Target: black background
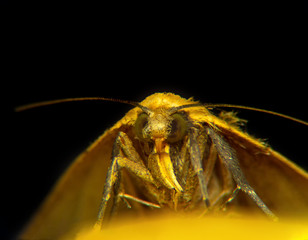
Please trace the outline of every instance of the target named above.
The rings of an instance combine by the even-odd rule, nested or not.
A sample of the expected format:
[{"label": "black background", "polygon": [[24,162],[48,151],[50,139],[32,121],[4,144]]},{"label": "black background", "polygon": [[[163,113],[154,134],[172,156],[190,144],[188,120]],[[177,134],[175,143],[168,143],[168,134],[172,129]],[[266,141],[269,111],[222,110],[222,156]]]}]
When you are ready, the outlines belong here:
[{"label": "black background", "polygon": [[[192,96],[204,103],[225,103],[245,105],[279,112],[308,121],[307,110],[307,41],[304,23],[307,13],[304,6],[286,5],[217,6],[193,7],[188,9],[184,6],[162,7],[158,6],[144,7],[143,11],[133,11],[134,6],[109,6],[89,7],[68,5],[62,6],[27,6],[6,3],[2,9],[8,14],[3,15],[5,32],[4,54],[2,95],[4,105],[2,131],[4,143],[2,150],[2,197],[0,226],[1,238],[12,238],[18,233],[63,171],[86,147],[127,112],[132,106],[111,102],[82,102],[66,103],[15,113],[14,107],[33,102],[72,97],[98,96],[140,101],[154,92],[172,92],[187,98]],[[306,126],[275,116],[239,109],[239,116],[248,120],[247,130],[254,136],[267,139],[270,146],[308,170],[306,150],[308,130]]]}]

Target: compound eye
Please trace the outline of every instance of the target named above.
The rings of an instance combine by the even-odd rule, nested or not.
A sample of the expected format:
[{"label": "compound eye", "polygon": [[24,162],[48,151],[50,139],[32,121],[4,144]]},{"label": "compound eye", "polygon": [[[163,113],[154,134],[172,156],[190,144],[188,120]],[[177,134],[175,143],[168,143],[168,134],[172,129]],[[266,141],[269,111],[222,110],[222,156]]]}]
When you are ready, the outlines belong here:
[{"label": "compound eye", "polygon": [[179,113],[176,113],[171,116],[173,119],[171,123],[171,130],[168,136],[167,141],[173,143],[179,141],[183,139],[187,132],[187,121],[185,120],[183,115]]},{"label": "compound eye", "polygon": [[148,115],[144,112],[140,114],[137,119],[135,123],[135,132],[137,136],[140,140],[147,140],[146,136],[144,134],[144,129],[146,126],[148,122]]}]

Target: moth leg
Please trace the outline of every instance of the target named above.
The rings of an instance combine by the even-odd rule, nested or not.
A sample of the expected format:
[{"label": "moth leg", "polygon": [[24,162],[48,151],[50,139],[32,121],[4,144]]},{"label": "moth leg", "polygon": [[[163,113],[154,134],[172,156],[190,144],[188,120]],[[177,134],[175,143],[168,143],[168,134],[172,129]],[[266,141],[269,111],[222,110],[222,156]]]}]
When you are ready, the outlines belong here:
[{"label": "moth leg", "polygon": [[158,208],[160,208],[160,206],[154,203],[149,202],[133,196],[128,194],[120,193],[119,196],[120,197],[124,199],[127,199],[132,200],[139,203],[149,207]]},{"label": "moth leg", "polygon": [[145,166],[136,150],[135,150],[131,141],[125,133],[119,132],[117,137],[113,146],[111,164],[108,170],[107,174],[101,202],[97,219],[96,226],[102,226],[102,224],[108,201],[111,196],[111,192],[114,187],[116,187],[115,192],[116,190],[115,197],[117,197],[119,189],[117,186],[119,183],[119,179],[121,175],[121,169],[125,168],[137,176],[141,178],[146,181],[156,185],[153,178],[151,174]]},{"label": "moth leg", "polygon": [[212,129],[209,126],[207,129],[208,134],[212,140],[216,147],[218,154],[223,162],[232,174],[233,178],[236,183],[238,188],[239,188],[243,191],[250,196],[250,197],[265,214],[274,220],[278,219],[268,208],[260,198],[255,192],[254,190],[249,184],[240,168],[238,160],[236,154],[234,150],[223,138],[223,137],[218,134]]},{"label": "moth leg", "polygon": [[123,198],[119,197],[119,192],[123,191],[123,184],[121,180],[122,179],[122,175],[121,171],[118,171],[117,178],[117,179],[114,184],[113,189],[114,196],[112,205],[110,215],[110,217],[112,217],[116,215],[118,208],[122,199]]},{"label": "moth leg", "polygon": [[227,200],[225,203],[225,205],[233,201],[233,200],[237,195],[240,190],[240,187],[237,186],[233,191],[231,195]]},{"label": "moth leg", "polygon": [[195,128],[193,126],[190,130],[188,143],[191,161],[193,167],[195,172],[197,175],[201,191],[202,199],[205,203],[208,208],[210,205],[207,189],[207,184],[202,165],[202,158],[197,140],[198,132],[199,131]]}]

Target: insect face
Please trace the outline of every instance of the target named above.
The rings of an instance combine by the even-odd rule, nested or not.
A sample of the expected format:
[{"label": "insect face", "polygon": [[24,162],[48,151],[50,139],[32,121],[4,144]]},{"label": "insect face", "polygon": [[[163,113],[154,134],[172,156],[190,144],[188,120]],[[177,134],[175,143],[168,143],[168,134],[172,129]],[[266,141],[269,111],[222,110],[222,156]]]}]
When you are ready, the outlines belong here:
[{"label": "insect face", "polygon": [[187,133],[187,127],[188,123],[183,113],[173,113],[169,110],[164,109],[160,107],[159,109],[152,111],[148,114],[143,111],[138,117],[135,124],[135,131],[138,138],[142,141],[155,141],[155,139],[162,139],[169,143],[174,143],[179,141],[183,139],[183,138]]}]

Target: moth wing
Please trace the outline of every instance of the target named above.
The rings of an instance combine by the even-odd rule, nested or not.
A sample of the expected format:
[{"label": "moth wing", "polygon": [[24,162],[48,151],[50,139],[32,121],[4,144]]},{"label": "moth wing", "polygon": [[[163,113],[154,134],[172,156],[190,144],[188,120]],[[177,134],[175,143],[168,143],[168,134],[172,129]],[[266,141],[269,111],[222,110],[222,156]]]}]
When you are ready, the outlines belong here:
[{"label": "moth wing", "polygon": [[96,218],[98,211],[105,179],[110,162],[113,143],[119,130],[118,124],[113,129],[108,130],[101,136],[84,152],[75,160],[62,176],[28,225],[22,234],[21,239],[56,239],[71,230],[87,222],[94,222]]},{"label": "moth wing", "polygon": [[[221,124],[216,125],[224,137],[236,152],[242,170],[249,183],[264,202],[278,217],[283,215],[290,216],[307,216],[308,210],[308,174],[302,169],[277,152],[266,146],[257,140],[229,125],[221,123]],[[239,199],[243,203],[256,206],[246,194],[241,193]]]}]

